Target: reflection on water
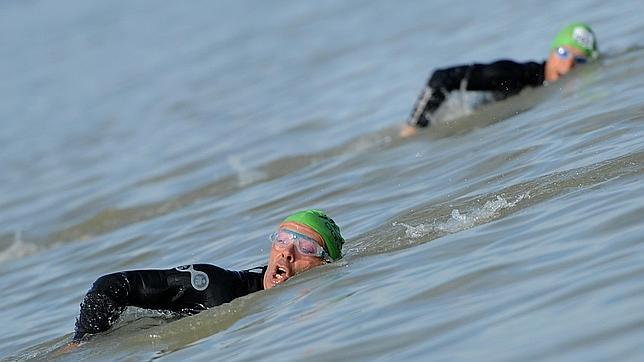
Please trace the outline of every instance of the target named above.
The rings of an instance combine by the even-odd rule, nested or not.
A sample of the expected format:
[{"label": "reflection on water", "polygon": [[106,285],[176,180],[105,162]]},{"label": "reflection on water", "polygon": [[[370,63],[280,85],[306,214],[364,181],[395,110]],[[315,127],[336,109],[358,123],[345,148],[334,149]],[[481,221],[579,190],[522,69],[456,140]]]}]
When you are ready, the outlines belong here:
[{"label": "reflection on water", "polygon": [[[0,43],[4,82],[0,82],[1,141],[0,206],[0,359],[49,359],[70,340],[81,297],[98,276],[121,269],[172,267],[201,261],[237,270],[265,264],[269,233],[287,213],[307,207],[323,207],[338,221],[347,239],[344,260],[302,274],[278,288],[256,293],[188,318],[133,309],[124,314],[114,330],[59,358],[73,360],[155,359],[254,360],[286,355],[292,360],[373,359],[512,360],[640,360],[644,354],[640,345],[644,334],[642,267],[644,131],[643,55],[638,2],[629,0],[618,7],[569,3],[555,15],[540,16],[551,4],[468,4],[469,11],[439,0],[401,4],[386,2],[339,2],[283,4],[163,4],[12,2],[0,4],[0,31],[16,35]],[[431,68],[504,58],[541,60],[555,31],[581,13],[594,26],[605,54],[598,64],[578,69],[563,81],[529,91],[401,141],[396,136]]]}]

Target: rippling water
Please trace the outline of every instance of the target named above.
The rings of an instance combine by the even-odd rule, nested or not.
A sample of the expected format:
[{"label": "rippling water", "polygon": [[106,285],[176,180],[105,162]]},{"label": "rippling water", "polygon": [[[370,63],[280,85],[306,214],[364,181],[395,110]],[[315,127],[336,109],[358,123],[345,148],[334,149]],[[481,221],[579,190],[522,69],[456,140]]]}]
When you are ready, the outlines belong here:
[{"label": "rippling water", "polygon": [[[644,142],[644,31],[640,2],[542,2],[527,4],[499,0],[478,4],[437,0],[399,3],[379,1],[181,3],[68,1],[8,1],[0,4],[0,114],[2,118],[0,164],[0,359],[178,360],[252,360],[274,358],[293,360],[641,360],[644,356]],[[279,288],[251,295],[180,321],[143,310],[129,309],[115,329],[67,355],[55,357],[55,350],[70,340],[80,301],[92,282],[103,273],[136,268],[166,268],[204,261],[237,270],[266,262],[269,233],[286,214],[305,207],[324,207],[342,227],[347,241],[344,260],[300,275]],[[529,91],[470,116],[401,141],[395,135],[433,68],[475,61],[543,59],[554,33],[573,19],[587,21],[595,28],[604,57],[599,64],[580,68],[555,85]]]}]

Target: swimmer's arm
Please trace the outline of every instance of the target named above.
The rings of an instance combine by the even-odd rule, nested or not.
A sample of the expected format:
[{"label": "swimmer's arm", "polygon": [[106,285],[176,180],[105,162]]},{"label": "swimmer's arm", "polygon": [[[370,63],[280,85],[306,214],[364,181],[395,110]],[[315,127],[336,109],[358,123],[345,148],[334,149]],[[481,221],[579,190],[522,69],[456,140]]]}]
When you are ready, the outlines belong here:
[{"label": "swimmer's arm", "polygon": [[229,302],[234,299],[252,292],[263,289],[262,279],[266,266],[253,272],[253,269],[239,272],[230,271],[208,264],[196,264],[191,267],[208,275],[209,283],[206,290],[196,290],[191,281],[192,273],[180,268],[161,270],[144,270],[128,271],[101,276],[87,293],[81,305],[81,310],[77,320],[74,341],[81,341],[85,335],[107,331],[116,321],[124,310],[129,306],[158,310],[166,310],[189,314],[199,313],[203,309]]},{"label": "swimmer's arm", "polygon": [[[519,63],[509,60],[500,60],[489,64],[481,64],[477,63],[469,65],[465,65],[439,69],[434,72],[428,82],[427,87],[433,90],[432,97],[443,95],[441,102],[444,98],[444,94],[463,88],[467,90],[478,91],[500,91],[504,92],[513,91],[517,91],[527,86],[538,86],[543,84],[544,78],[544,63],[529,62],[523,63]],[[434,102],[433,106],[437,108],[438,105]]]},{"label": "swimmer's arm", "polygon": [[440,106],[444,101],[448,93],[462,88],[466,90],[477,91],[488,91],[501,92],[507,96],[519,93],[526,86],[536,87],[542,85],[544,81],[544,64],[535,62],[519,63],[509,60],[501,60],[490,64],[478,64],[464,65],[440,69],[436,70],[429,79],[427,84],[421,93],[404,128],[400,132],[400,137],[407,137],[415,133],[415,127],[427,127],[431,122],[430,117]]},{"label": "swimmer's arm", "polygon": [[97,279],[82,301],[79,316],[76,322],[76,328],[73,340],[80,341],[85,335],[99,333],[109,330],[127,307],[132,306],[147,308],[162,309],[171,305],[172,299],[177,293],[177,289],[168,285],[166,275],[170,272],[166,270],[138,270],[108,274]]},{"label": "swimmer's arm", "polygon": [[85,335],[97,333],[108,330],[118,318],[128,305],[129,283],[125,273],[115,273],[113,274],[105,275],[97,279],[90,290],[86,294],[80,306],[80,312],[76,322],[75,334],[73,338],[74,342],[79,342]]},{"label": "swimmer's arm", "polygon": [[426,127],[430,125],[430,115],[439,108],[445,99],[447,93],[460,88],[461,84],[468,74],[468,69],[472,66],[466,65],[439,69],[433,72],[426,85],[417,100],[406,125],[400,133],[401,137],[407,137],[415,133],[414,127]]},{"label": "swimmer's arm", "polygon": [[474,91],[495,91],[510,95],[518,93],[524,88],[528,86],[534,87],[542,85],[544,80],[544,65],[536,62],[519,63],[509,60],[501,60],[490,64],[473,64],[468,71],[466,89]]}]

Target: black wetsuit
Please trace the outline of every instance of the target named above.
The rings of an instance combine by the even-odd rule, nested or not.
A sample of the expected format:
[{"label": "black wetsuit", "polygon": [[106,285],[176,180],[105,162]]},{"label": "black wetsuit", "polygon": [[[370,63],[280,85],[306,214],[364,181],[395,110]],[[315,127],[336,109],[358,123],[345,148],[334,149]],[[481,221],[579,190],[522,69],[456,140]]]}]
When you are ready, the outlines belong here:
[{"label": "black wetsuit", "polygon": [[207,264],[197,264],[164,270],[140,270],[119,272],[103,276],[96,280],[91,289],[87,292],[81,305],[80,315],[77,319],[74,340],[79,341],[86,335],[102,332],[108,330],[128,306],[175,312],[181,315],[189,315],[198,313],[208,308],[232,301],[237,298],[263,289],[263,277],[267,267],[262,267],[241,271],[231,271]]},{"label": "black wetsuit", "polygon": [[444,101],[449,93],[456,90],[479,91],[487,91],[492,93],[494,100],[500,100],[517,94],[526,87],[535,87],[543,84],[545,77],[545,63],[530,62],[520,63],[508,60],[500,60],[490,64],[475,64],[452,67],[437,70],[433,73],[418,100],[408,121],[411,126],[426,127],[431,124],[432,115]]}]

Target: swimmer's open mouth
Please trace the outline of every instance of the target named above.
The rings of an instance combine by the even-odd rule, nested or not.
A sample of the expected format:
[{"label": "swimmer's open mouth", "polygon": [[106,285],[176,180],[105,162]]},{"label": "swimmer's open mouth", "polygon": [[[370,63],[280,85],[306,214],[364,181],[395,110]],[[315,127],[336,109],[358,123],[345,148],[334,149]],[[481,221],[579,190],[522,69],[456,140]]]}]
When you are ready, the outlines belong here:
[{"label": "swimmer's open mouth", "polygon": [[291,275],[289,269],[285,267],[280,265],[276,265],[274,273],[272,275],[272,280],[273,284],[278,284],[285,281],[290,278]]}]

